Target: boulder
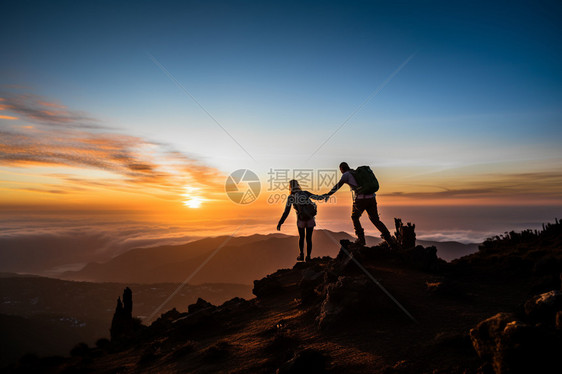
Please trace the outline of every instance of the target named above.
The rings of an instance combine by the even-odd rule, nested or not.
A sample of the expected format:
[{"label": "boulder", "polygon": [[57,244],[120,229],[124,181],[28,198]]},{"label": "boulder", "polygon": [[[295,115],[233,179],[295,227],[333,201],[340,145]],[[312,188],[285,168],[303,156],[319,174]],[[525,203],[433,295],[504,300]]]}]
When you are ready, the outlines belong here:
[{"label": "boulder", "polygon": [[258,298],[265,298],[277,295],[283,292],[283,287],[281,282],[276,278],[269,274],[268,276],[259,280],[254,280],[254,286],[252,291],[254,295]]},{"label": "boulder", "polygon": [[552,290],[552,291],[537,295],[534,296],[527,301],[524,305],[525,314],[533,320],[551,325],[555,324],[555,317],[558,311],[562,311],[562,291],[558,290]]},{"label": "boulder", "polygon": [[302,277],[298,284],[301,294],[301,303],[306,304],[317,300],[321,293],[317,291],[317,288],[322,285],[325,278],[325,272],[312,268],[308,268],[302,272]]},{"label": "boulder", "polygon": [[414,248],[406,249],[400,251],[400,255],[405,262],[411,267],[417,269],[430,272],[434,272],[439,270],[444,261],[437,257],[437,250],[435,246],[428,247],[424,247],[419,245]]},{"label": "boulder", "polygon": [[479,356],[486,364],[491,366],[496,374],[518,373],[561,372],[562,366],[558,358],[560,347],[560,337],[551,331],[520,321],[514,315],[506,313],[500,313],[481,322],[474,328],[470,330],[470,337],[474,348]]},{"label": "boulder", "polygon": [[222,311],[232,312],[234,311],[236,312],[248,309],[251,305],[248,301],[243,298],[237,297],[235,297],[223,303],[220,307]]},{"label": "boulder", "polygon": [[326,286],[319,314],[316,319],[319,329],[349,320],[349,317],[360,314],[369,314],[371,315],[383,312],[393,311],[390,301],[372,281],[366,277],[340,276],[337,281]]},{"label": "boulder", "polygon": [[205,310],[215,309],[217,307],[212,304],[208,302],[201,298],[198,298],[196,302],[197,303],[192,304],[188,306],[188,313],[195,313],[200,311]]}]

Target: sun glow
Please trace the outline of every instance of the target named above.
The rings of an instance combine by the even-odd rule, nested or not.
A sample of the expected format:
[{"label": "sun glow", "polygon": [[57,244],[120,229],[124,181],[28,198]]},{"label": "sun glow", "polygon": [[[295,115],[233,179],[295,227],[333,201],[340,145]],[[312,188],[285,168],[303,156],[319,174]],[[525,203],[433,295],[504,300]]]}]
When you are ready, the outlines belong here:
[{"label": "sun glow", "polygon": [[199,208],[201,205],[203,201],[202,199],[197,197],[193,197],[183,202],[184,204],[185,205],[190,208]]},{"label": "sun glow", "polygon": [[185,187],[186,192],[182,195],[185,199],[183,200],[183,204],[188,207],[191,208],[200,208],[205,199],[198,195],[199,188],[191,187]]}]

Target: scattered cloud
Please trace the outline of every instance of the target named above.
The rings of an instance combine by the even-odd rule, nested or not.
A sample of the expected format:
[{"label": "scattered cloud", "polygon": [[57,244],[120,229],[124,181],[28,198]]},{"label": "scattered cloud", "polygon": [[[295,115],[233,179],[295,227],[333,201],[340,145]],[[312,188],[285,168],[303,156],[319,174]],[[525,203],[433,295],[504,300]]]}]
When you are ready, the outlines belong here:
[{"label": "scattered cloud", "polygon": [[16,120],[19,118],[17,117],[4,115],[0,115],[0,119],[12,120]]},{"label": "scattered cloud", "polygon": [[92,169],[109,173],[116,178],[95,179],[70,172],[59,177],[59,183],[53,186],[44,185],[40,188],[26,186],[10,188],[20,190],[60,194],[74,192],[80,189],[98,187],[123,191],[145,193],[161,197],[180,196],[187,185],[203,186],[207,192],[222,190],[223,175],[220,171],[203,163],[197,158],[175,150],[171,146],[151,141],[141,137],[110,131],[94,118],[82,112],[69,110],[65,106],[34,95],[27,94],[14,96],[4,95],[0,103],[4,109],[20,114],[26,121],[25,126],[13,126],[0,129],[0,166],[19,167],[67,167]]},{"label": "scattered cloud", "polygon": [[0,109],[21,115],[22,119],[54,127],[62,127],[68,125],[84,128],[100,128],[99,121],[87,115],[83,112],[70,110],[65,106],[61,104],[47,100],[40,96],[32,94],[20,94],[16,95],[10,94],[3,94],[0,98]]}]

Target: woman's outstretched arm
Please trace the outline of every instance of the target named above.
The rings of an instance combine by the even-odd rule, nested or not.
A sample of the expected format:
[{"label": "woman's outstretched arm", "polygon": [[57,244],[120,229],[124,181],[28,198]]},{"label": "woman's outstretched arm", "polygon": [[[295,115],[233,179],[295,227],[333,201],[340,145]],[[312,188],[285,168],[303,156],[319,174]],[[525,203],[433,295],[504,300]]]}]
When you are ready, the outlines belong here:
[{"label": "woman's outstretched arm", "polygon": [[292,205],[292,200],[293,200],[291,195],[289,195],[287,199],[287,200],[283,214],[278,223],[277,228],[278,232],[280,229],[282,224],[284,223],[290,212],[290,209]]}]

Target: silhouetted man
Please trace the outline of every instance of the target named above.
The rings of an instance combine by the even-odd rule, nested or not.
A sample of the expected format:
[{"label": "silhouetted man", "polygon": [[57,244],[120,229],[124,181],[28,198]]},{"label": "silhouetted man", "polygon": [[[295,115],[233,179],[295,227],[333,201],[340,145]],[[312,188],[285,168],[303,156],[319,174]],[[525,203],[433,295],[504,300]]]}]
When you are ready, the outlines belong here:
[{"label": "silhouetted man", "polygon": [[375,193],[366,195],[364,194],[359,194],[356,192],[358,185],[352,173],[352,170],[346,162],[342,162],[339,166],[342,175],[340,180],[325,196],[326,200],[340,188],[345,184],[349,185],[352,191],[353,197],[353,201],[351,218],[354,226],[355,232],[358,238],[356,241],[357,244],[365,245],[365,234],[360,222],[360,218],[364,211],[366,211],[370,220],[381,233],[381,237],[393,248],[397,247],[396,243],[393,239],[389,231],[379,217]]}]

